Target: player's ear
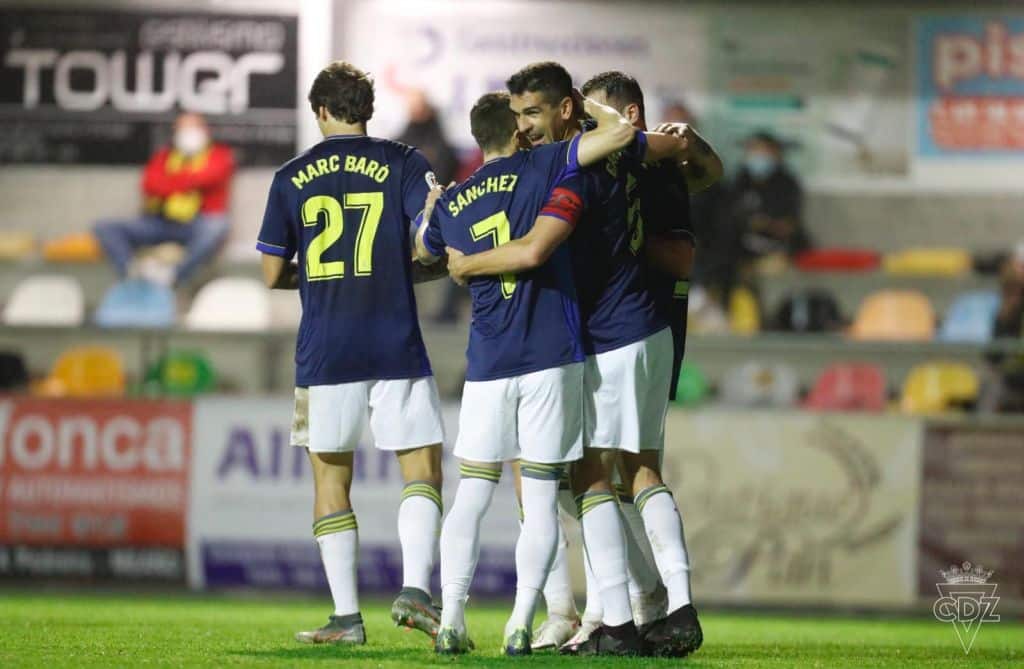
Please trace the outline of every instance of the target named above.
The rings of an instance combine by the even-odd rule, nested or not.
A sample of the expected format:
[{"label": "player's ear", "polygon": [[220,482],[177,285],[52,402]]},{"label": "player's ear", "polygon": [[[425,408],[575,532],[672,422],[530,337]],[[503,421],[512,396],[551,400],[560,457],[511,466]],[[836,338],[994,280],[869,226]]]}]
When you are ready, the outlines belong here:
[{"label": "player's ear", "polygon": [[640,113],[639,104],[631,103],[626,106],[624,115],[625,117],[631,125],[636,125],[640,118]]},{"label": "player's ear", "polygon": [[[573,98],[568,96],[563,98],[559,106],[560,116],[562,119],[567,121],[572,119],[575,112]],[[582,113],[582,106],[579,111]]]}]

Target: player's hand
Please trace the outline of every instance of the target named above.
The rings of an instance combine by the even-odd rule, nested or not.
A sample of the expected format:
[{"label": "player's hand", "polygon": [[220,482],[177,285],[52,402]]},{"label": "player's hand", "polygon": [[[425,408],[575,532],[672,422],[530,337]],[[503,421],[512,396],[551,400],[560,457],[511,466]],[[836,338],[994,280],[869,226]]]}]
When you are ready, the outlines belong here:
[{"label": "player's hand", "polygon": [[464,269],[465,261],[465,257],[463,253],[454,248],[446,246],[446,251],[448,258],[448,269],[449,275],[455,283],[461,286],[466,286],[467,282],[467,278],[460,270]]},{"label": "player's hand", "polygon": [[430,216],[437,201],[444,192],[455,185],[455,181],[452,181],[447,187],[443,186],[434,179],[425,200],[424,209],[424,221],[429,220]]},{"label": "player's hand", "polygon": [[656,132],[681,137],[687,136],[687,133],[692,136],[693,132],[689,124],[678,122],[663,122],[655,127],[652,131]]},{"label": "player's hand", "polygon": [[585,109],[585,98],[580,90],[574,86],[571,91],[571,98],[574,106],[574,110],[576,113],[583,114]]}]

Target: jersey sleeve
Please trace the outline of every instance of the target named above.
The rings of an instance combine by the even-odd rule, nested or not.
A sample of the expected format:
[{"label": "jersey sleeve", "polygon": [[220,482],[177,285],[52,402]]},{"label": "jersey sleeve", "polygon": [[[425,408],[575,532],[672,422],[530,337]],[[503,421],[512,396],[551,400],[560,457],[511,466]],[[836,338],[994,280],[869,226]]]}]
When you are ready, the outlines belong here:
[{"label": "jersey sleeve", "polygon": [[278,256],[290,260],[296,252],[296,240],[294,230],[290,220],[285,200],[280,190],[280,180],[275,176],[270,189],[263,220],[257,242],[257,248],[261,253]]},{"label": "jersey sleeve", "polygon": [[433,175],[432,168],[427,160],[420,151],[413,149],[407,154],[403,171],[402,192],[403,212],[407,221],[413,221],[423,209]]},{"label": "jersey sleeve", "polygon": [[584,186],[582,175],[578,172],[573,172],[564,175],[555,183],[545,203],[540,210],[539,215],[558,218],[575,227],[582,215],[584,208]]},{"label": "jersey sleeve", "polygon": [[623,149],[623,156],[638,163],[643,161],[645,155],[647,150],[647,143],[646,134],[642,131],[636,130],[634,136],[634,140]]}]

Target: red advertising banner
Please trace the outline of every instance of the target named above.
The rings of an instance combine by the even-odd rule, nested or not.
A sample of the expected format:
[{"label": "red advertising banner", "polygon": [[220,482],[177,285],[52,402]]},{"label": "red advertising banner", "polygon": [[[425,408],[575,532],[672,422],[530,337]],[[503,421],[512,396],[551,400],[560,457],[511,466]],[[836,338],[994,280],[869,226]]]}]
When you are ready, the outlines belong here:
[{"label": "red advertising banner", "polygon": [[117,547],[183,548],[188,497],[192,410],[188,402],[103,400],[52,400],[8,397],[0,399],[0,544],[24,546]]}]

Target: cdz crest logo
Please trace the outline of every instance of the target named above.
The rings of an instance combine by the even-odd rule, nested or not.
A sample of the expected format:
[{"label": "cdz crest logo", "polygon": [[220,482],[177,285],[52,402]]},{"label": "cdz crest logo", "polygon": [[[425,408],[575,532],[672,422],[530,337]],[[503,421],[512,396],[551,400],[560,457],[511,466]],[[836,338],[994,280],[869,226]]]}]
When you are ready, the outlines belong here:
[{"label": "cdz crest logo", "polygon": [[933,613],[940,622],[952,623],[965,653],[969,654],[983,622],[1000,622],[1000,616],[994,612],[1000,598],[995,596],[997,584],[987,582],[994,572],[985,569],[980,565],[972,566],[970,562],[964,562],[961,566],[953,565],[947,570],[939,570],[946,582],[936,584],[940,597],[933,606]]}]

